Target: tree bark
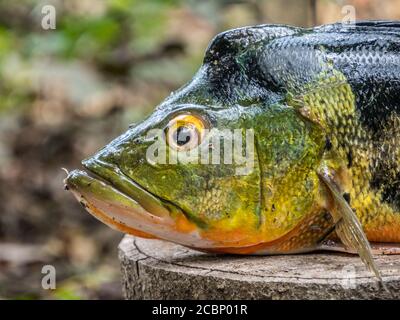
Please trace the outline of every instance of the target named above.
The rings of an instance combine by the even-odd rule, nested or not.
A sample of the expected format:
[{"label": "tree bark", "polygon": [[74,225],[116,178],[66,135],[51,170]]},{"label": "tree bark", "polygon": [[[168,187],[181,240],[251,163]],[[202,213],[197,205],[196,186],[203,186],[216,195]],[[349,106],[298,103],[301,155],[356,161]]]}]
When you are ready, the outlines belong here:
[{"label": "tree bark", "polygon": [[264,256],[250,256],[216,255],[202,253],[174,244],[158,240],[151,240],[125,236],[119,247],[119,256],[121,263],[124,295],[128,299],[387,299],[400,298],[400,256],[376,256],[376,262],[382,273],[385,289],[365,267],[357,256],[335,253],[317,253],[300,255]]}]

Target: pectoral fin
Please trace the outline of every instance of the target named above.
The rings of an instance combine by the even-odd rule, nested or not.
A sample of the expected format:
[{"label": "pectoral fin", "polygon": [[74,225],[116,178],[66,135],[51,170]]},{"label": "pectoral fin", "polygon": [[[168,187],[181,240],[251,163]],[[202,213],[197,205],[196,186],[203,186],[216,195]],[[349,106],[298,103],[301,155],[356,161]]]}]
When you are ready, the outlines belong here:
[{"label": "pectoral fin", "polygon": [[334,202],[333,207],[329,209],[336,224],[335,226],[336,232],[338,236],[345,246],[354,251],[357,252],[360,257],[369,270],[374,273],[379,280],[382,281],[380,273],[373,259],[371,246],[356,215],[348,203],[344,198],[340,189],[327,171],[319,174],[320,178],[329,190]]}]

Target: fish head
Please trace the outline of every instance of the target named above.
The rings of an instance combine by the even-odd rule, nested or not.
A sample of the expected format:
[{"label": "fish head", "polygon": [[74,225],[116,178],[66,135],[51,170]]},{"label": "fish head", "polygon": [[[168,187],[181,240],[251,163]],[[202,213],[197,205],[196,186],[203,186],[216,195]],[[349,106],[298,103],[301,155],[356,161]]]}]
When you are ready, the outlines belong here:
[{"label": "fish head", "polygon": [[[283,226],[289,210],[296,206],[296,217],[306,216],[308,208],[286,198],[283,181],[295,183],[286,187],[293,188],[310,182],[295,180],[295,170],[311,170],[320,159],[321,137],[314,134],[316,126],[305,119],[293,108],[287,105],[281,92],[271,84],[259,83],[252,79],[254,47],[245,55],[235,45],[237,39],[224,35],[214,40],[208,49],[203,65],[191,82],[174,93],[158,106],[150,116],[137,126],[133,127],[82,163],[86,171],[79,170],[71,171],[65,181],[66,185],[89,212],[108,225],[121,231],[145,237],[160,238],[191,247],[203,249],[250,247],[275,238],[287,231]],[[303,196],[300,192],[296,194],[288,192],[292,197]],[[278,209],[271,213],[266,207]]]},{"label": "fish head", "polygon": [[[193,247],[203,248],[233,246],[243,242],[251,244],[260,221],[260,175],[252,128],[247,132],[237,111],[230,108],[214,109],[210,106],[187,104],[179,104],[172,107],[160,108],[141,124],[129,130],[91,157],[82,162],[86,171],[77,170],[70,173],[64,182],[89,212],[107,224],[124,232],[161,238]],[[234,144],[240,139],[240,145]]]}]

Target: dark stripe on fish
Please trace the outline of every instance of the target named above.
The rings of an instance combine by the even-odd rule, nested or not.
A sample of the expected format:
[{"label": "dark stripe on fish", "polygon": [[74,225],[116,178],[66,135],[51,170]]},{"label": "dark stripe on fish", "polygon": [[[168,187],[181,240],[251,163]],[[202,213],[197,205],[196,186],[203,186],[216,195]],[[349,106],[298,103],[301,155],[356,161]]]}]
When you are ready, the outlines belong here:
[{"label": "dark stripe on fish", "polygon": [[[354,25],[335,24],[309,29],[270,25],[242,28],[229,31],[217,36],[207,50],[204,61],[208,75],[209,82],[208,86],[220,100],[231,103],[248,104],[263,101],[267,106],[285,98],[290,80],[298,88],[309,82],[314,76],[322,71],[321,60],[331,65],[345,75],[356,98],[356,112],[362,126],[367,133],[367,137],[361,137],[360,143],[373,143],[376,151],[370,155],[372,164],[370,170],[372,174],[371,186],[374,190],[382,192],[382,200],[400,209],[399,182],[400,175],[395,174],[400,164],[400,159],[393,158],[394,149],[400,148],[396,145],[391,146],[389,155],[380,149],[381,142],[390,143],[390,127],[393,116],[400,116],[400,21],[361,21]],[[348,168],[353,166],[356,155],[350,152],[347,156]]]}]

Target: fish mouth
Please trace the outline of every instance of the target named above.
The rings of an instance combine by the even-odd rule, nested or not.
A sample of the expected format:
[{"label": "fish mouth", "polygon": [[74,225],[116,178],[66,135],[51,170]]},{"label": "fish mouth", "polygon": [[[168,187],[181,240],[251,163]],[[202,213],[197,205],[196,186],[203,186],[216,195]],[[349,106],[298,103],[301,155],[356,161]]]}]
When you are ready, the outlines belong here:
[{"label": "fish mouth", "polygon": [[193,247],[215,247],[210,241],[201,238],[195,225],[187,219],[183,211],[175,205],[165,202],[152,194],[128,177],[116,166],[93,158],[81,162],[86,170],[74,170],[70,172],[64,181],[66,188],[72,192],[75,197],[90,214],[112,228],[126,233],[148,238],[160,238],[177,243]]}]

